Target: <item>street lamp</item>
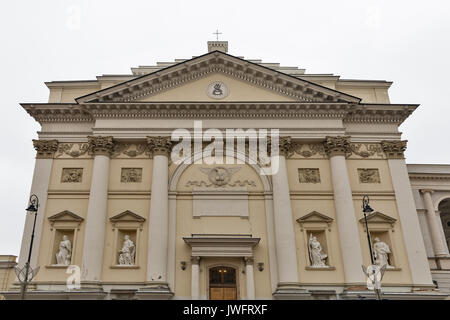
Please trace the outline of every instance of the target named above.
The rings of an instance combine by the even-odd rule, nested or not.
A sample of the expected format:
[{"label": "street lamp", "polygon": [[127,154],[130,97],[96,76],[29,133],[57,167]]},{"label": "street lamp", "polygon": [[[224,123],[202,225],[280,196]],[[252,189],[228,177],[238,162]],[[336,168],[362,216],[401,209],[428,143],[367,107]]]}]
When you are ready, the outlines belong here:
[{"label": "street lamp", "polygon": [[371,261],[371,266],[366,269],[363,265],[363,271],[370,280],[370,273],[373,277],[372,284],[374,285],[374,289],[375,295],[377,300],[381,300],[381,287],[380,289],[381,282],[386,266],[382,266],[381,269],[375,264],[373,252],[371,239],[368,227],[367,215],[375,211],[370,207],[369,202],[369,196],[364,194],[362,202],[362,206],[364,217],[365,226],[368,242]]},{"label": "street lamp", "polygon": [[367,216],[366,214],[375,211],[370,207],[369,203],[369,199],[368,195],[363,196],[362,205],[364,217],[365,225],[367,236],[369,247],[371,262],[373,266],[375,264],[372,250],[372,246],[370,234],[368,229]]},{"label": "street lamp", "polygon": [[28,282],[32,280],[35,276],[39,270],[39,267],[31,268],[30,263],[32,251],[37,214],[39,206],[39,200],[37,196],[33,194],[30,197],[29,201],[29,205],[26,211],[31,214],[34,214],[34,219],[30,245],[29,250],[28,258],[24,268],[16,267],[15,271],[18,279],[21,284],[21,299],[24,300],[26,291],[28,284]]}]

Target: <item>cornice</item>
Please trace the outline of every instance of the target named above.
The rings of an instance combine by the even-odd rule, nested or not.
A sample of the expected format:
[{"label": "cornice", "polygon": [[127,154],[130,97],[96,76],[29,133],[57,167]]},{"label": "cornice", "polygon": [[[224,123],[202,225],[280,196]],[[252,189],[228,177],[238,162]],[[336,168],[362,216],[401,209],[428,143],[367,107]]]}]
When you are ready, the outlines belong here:
[{"label": "cornice", "polygon": [[410,179],[413,180],[450,180],[450,174],[442,174],[432,173],[428,174],[420,173],[408,173]]},{"label": "cornice", "polygon": [[165,119],[188,118],[236,118],[257,119],[266,118],[270,119],[277,118],[334,119],[340,119],[345,122],[360,123],[392,123],[401,124],[415,109],[418,105],[376,105],[339,103],[271,102],[136,102],[125,103],[113,102],[111,103],[61,104],[44,103],[40,104],[22,104],[23,108],[34,118],[39,122],[93,122],[97,119],[116,118],[161,118]]},{"label": "cornice", "polygon": [[394,104],[359,104],[357,105],[352,105],[352,107],[349,111],[344,120],[344,122],[355,123],[396,123],[400,125],[402,122],[406,120],[409,116],[418,106],[417,104],[408,104],[404,105]]}]

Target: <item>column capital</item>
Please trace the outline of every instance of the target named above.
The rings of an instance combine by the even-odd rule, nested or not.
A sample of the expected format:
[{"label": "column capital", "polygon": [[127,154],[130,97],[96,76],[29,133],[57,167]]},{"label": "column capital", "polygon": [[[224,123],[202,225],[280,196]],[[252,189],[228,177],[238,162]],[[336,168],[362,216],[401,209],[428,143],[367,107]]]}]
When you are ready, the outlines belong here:
[{"label": "column capital", "polygon": [[172,144],[171,137],[169,136],[160,136],[152,137],[148,136],[147,139],[147,143],[149,151],[154,155],[164,155],[168,156],[171,151],[173,143]]},{"label": "column capital", "polygon": [[54,155],[58,148],[58,140],[37,140],[33,139],[33,145],[36,151],[37,151],[36,158],[41,159],[52,159]]},{"label": "column capital", "polygon": [[201,259],[201,257],[199,256],[191,256],[190,261],[191,259],[191,264],[199,264]]},{"label": "column capital", "polygon": [[253,265],[254,263],[254,258],[252,257],[244,257],[244,261],[246,265]]},{"label": "column capital", "polygon": [[344,156],[351,151],[350,142],[350,136],[336,136],[334,137],[328,136],[325,138],[324,147],[326,152],[329,156],[342,155]]},{"label": "column capital", "polygon": [[113,151],[115,146],[115,142],[112,136],[88,136],[88,147],[90,152],[95,155],[103,155],[110,156]]},{"label": "column capital", "polygon": [[384,140],[382,141],[381,142],[381,146],[388,159],[404,159],[404,151],[406,150],[407,144],[407,140],[397,141],[392,141]]},{"label": "column capital", "polygon": [[420,189],[420,192],[423,194],[427,193],[431,194],[434,193],[434,190],[430,189]]}]

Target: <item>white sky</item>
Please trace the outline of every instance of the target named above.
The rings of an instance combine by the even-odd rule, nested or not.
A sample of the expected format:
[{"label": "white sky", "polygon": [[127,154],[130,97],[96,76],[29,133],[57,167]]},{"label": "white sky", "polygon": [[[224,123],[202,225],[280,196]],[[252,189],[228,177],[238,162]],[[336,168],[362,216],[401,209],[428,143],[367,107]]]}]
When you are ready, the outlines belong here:
[{"label": "white sky", "polygon": [[32,1],[16,0],[3,3],[0,12],[0,31],[1,39],[0,62],[1,102],[0,133],[2,140],[0,163],[0,254],[14,254],[18,256],[33,169],[35,152],[31,141],[41,127],[19,106],[19,102],[47,102],[49,92],[43,81],[85,79],[95,79],[96,74],[130,74],[130,67],[204,54],[207,50],[206,41],[216,39],[212,34],[218,27],[223,34],[220,39],[229,41],[229,53],[247,58],[259,58],[266,62],[278,62],[283,65],[304,67],[308,73],[333,73],[344,78],[394,80],[390,92],[391,103],[421,103],[420,107],[401,127],[403,138],[409,140],[406,154],[408,163],[450,163],[449,131],[450,107],[448,101],[450,66],[450,1],[361,1],[281,1],[234,1],[181,1],[114,1],[110,0],[80,1]]}]

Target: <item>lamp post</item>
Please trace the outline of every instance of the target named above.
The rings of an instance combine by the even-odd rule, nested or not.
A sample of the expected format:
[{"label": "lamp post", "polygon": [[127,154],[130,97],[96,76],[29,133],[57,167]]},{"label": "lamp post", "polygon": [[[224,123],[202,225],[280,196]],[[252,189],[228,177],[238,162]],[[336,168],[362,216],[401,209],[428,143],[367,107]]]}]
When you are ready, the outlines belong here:
[{"label": "lamp post", "polygon": [[16,274],[18,278],[22,285],[21,288],[21,299],[24,300],[28,284],[28,282],[32,280],[37,273],[40,267],[34,268],[36,269],[31,268],[30,263],[32,251],[37,214],[39,206],[39,198],[34,194],[30,196],[29,203],[29,207],[25,210],[31,214],[34,214],[34,219],[30,245],[29,250],[28,258],[24,268],[20,268],[16,267]]},{"label": "lamp post", "polygon": [[369,205],[369,198],[366,194],[363,198],[362,203],[363,212],[364,216],[365,225],[367,236],[369,247],[371,262],[372,265],[374,265],[374,259],[373,255],[371,239],[370,234],[368,229],[367,216],[366,214],[374,211]]},{"label": "lamp post", "polygon": [[[370,271],[371,271],[373,278],[374,289],[375,295],[377,300],[381,300],[381,294],[380,283],[385,269],[385,265],[380,269],[375,264],[373,252],[371,239],[368,227],[367,217],[367,213],[371,214],[370,213],[374,211],[369,204],[369,196],[364,194],[362,202],[362,206],[364,217],[365,226],[368,242],[371,261],[371,267],[366,269],[363,265],[363,270],[369,278]],[[379,272],[381,276],[379,280],[377,277]]]}]

